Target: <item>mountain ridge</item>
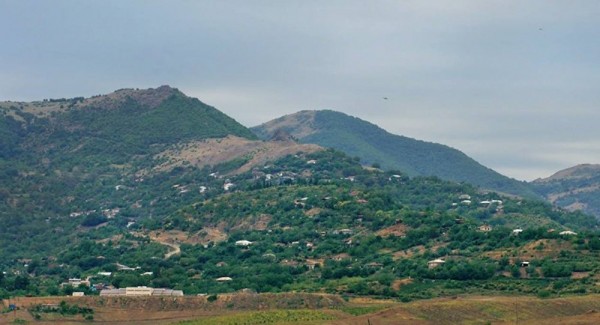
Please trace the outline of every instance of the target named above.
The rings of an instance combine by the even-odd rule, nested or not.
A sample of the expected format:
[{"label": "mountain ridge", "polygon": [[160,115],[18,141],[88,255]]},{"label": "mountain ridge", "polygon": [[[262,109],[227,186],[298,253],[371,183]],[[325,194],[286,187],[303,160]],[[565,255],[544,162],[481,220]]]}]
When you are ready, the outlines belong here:
[{"label": "mountain ridge", "polygon": [[529,189],[526,183],[509,178],[494,171],[482,165],[458,150],[445,145],[392,134],[374,124],[346,114],[330,110],[310,111],[306,110],[284,116],[251,128],[261,139],[268,139],[278,130],[284,130],[303,143],[314,143],[322,146],[334,148],[345,152],[351,156],[358,156],[367,164],[376,164],[387,169],[397,169],[414,176],[437,176],[441,178],[459,182],[464,181],[492,190],[531,197],[539,196]]},{"label": "mountain ridge", "polygon": [[536,191],[543,195],[548,201],[564,208],[570,211],[581,210],[600,218],[600,164],[580,164],[575,166],[561,170],[546,178],[536,180],[530,183]]}]

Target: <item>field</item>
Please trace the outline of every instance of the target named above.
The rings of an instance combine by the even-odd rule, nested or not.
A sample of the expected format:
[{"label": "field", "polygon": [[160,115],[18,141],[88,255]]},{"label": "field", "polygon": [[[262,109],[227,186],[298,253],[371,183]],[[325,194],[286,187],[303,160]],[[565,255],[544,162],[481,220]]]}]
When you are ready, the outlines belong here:
[{"label": "field", "polygon": [[[600,295],[579,296],[551,299],[542,299],[531,297],[505,297],[477,296],[442,298],[402,303],[388,300],[358,299],[345,300],[335,295],[284,294],[240,294],[219,296],[212,302],[206,297],[161,297],[136,298],[76,297],[18,298],[10,301],[20,307],[17,312],[0,314],[0,324],[15,322],[37,324],[88,324],[92,323],[113,324],[168,324],[191,325],[216,324],[220,325],[283,324],[319,325],[402,324],[600,324]],[[45,314],[37,321],[27,309],[38,304],[58,304],[63,300],[69,304],[89,307],[94,310],[93,321],[86,321],[81,315],[65,316],[58,314]],[[8,307],[6,299],[3,306]]]}]

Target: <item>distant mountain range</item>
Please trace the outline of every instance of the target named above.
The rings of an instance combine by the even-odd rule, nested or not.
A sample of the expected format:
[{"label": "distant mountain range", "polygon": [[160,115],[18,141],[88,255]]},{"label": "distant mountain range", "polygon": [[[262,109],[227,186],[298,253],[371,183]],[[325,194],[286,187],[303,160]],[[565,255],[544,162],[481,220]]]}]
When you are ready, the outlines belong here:
[{"label": "distant mountain range", "polygon": [[515,180],[500,174],[482,165],[460,151],[445,145],[417,140],[407,137],[392,134],[369,122],[339,112],[328,110],[319,111],[303,111],[293,114],[284,116],[258,126],[251,128],[261,139],[269,139],[287,134],[302,143],[311,143],[340,150],[353,157],[359,157],[364,164],[375,165],[387,170],[392,169],[399,170],[411,176],[435,176],[448,180],[473,184],[485,189],[527,197],[540,197],[526,183]]},{"label": "distant mountain range", "polygon": [[571,211],[580,210],[596,216],[600,216],[600,165],[596,164],[583,164],[562,170],[547,178],[535,180],[531,184],[537,192],[541,194],[550,202]]}]

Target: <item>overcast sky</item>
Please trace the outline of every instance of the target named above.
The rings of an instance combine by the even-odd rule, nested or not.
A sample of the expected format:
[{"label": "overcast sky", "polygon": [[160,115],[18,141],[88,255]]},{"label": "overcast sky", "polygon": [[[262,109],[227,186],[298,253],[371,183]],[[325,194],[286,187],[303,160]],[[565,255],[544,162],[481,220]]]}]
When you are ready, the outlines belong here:
[{"label": "overcast sky", "polygon": [[531,180],[580,163],[600,163],[600,1],[449,0],[341,1],[225,1],[124,1],[48,1],[0,0],[0,100],[34,100],[102,94],[121,88],[148,88],[168,84],[219,109],[247,126],[253,126],[283,115],[306,109],[333,109],[370,121],[393,133],[449,145],[464,152],[486,166],[516,179]]}]

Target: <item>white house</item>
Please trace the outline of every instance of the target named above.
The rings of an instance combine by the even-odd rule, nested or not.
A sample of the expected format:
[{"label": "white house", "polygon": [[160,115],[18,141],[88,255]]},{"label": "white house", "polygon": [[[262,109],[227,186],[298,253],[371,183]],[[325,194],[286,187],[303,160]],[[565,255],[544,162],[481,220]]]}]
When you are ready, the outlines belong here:
[{"label": "white house", "polygon": [[226,282],[234,280],[230,277],[220,277],[215,280],[218,282]]},{"label": "white house", "polygon": [[517,235],[521,233],[522,231],[523,233],[523,229],[517,228],[518,229],[513,229],[512,232],[513,235]]},{"label": "white house", "polygon": [[238,240],[240,241],[236,241],[235,244],[237,246],[242,246],[246,247],[252,244],[253,242],[246,240]]},{"label": "white house", "polygon": [[576,235],[578,234],[572,231],[568,230],[567,231],[563,231],[558,234],[560,235]]},{"label": "white house", "polygon": [[441,265],[446,262],[444,260],[437,258],[439,259],[435,259],[428,262],[428,268],[431,269],[435,268]]}]

